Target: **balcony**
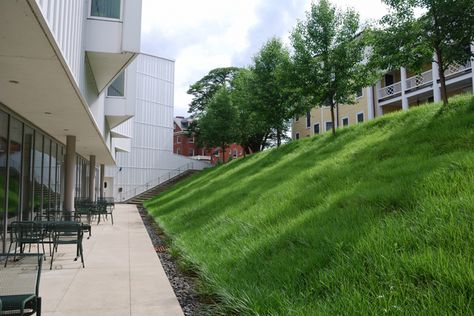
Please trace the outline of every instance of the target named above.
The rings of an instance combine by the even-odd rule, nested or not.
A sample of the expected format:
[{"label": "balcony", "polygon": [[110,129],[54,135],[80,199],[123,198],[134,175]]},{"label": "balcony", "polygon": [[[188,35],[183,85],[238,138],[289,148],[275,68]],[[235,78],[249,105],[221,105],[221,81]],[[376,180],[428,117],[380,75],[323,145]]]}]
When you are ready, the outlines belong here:
[{"label": "balcony", "polygon": [[446,71],[445,70],[445,75],[447,79],[457,75],[465,73],[472,69],[472,65],[471,61],[469,61],[463,64],[458,64],[450,65]]},{"label": "balcony", "polygon": [[101,2],[90,0],[89,14],[86,21],[85,50],[94,75],[95,80],[98,91],[102,92],[123,69],[133,61],[140,49],[141,13],[141,0],[109,0]]},{"label": "balcony", "polygon": [[418,75],[416,75],[407,79],[406,84],[406,90],[412,90],[424,87],[433,83],[433,74],[432,70],[428,70]]},{"label": "balcony", "polygon": [[401,94],[402,89],[401,88],[401,82],[397,82],[397,83],[384,87],[378,90],[378,96],[379,100],[382,100],[398,96],[402,95]]},{"label": "balcony", "polygon": [[[407,78],[405,82],[400,81],[382,88],[378,89],[378,100],[382,106],[395,102],[399,102],[403,94],[408,98],[424,96],[425,97],[432,92],[433,87],[433,83],[439,74],[435,73],[430,69],[414,76]],[[458,64],[450,65],[445,72],[447,87],[457,88],[461,87],[461,83],[465,84],[466,80],[470,81],[472,68],[472,63],[469,61],[463,64]],[[437,82],[439,85],[439,78]],[[402,91],[404,86],[405,90]]]}]

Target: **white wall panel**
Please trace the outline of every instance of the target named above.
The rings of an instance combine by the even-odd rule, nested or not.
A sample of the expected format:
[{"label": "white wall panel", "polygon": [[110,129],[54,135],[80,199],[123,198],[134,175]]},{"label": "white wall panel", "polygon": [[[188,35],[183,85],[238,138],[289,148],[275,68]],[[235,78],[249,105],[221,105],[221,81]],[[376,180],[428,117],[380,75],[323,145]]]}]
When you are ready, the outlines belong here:
[{"label": "white wall panel", "polygon": [[[174,62],[169,60],[147,55],[139,55],[135,61],[137,67],[136,104],[136,110],[134,118],[126,122],[133,127],[130,153],[117,153],[116,159],[117,163],[117,168],[107,168],[107,175],[114,178],[114,193],[116,199],[121,199],[117,189],[122,188],[123,193],[132,190],[144,190],[146,184],[159,178],[168,176],[170,172],[192,162],[198,170],[204,168],[207,164],[173,154],[173,117],[174,73]],[[122,129],[130,128],[130,126],[118,126]]]},{"label": "white wall panel", "polygon": [[83,37],[85,6],[85,0],[36,0],[61,51],[63,56],[66,61],[78,84],[80,83],[82,65],[83,61]]}]

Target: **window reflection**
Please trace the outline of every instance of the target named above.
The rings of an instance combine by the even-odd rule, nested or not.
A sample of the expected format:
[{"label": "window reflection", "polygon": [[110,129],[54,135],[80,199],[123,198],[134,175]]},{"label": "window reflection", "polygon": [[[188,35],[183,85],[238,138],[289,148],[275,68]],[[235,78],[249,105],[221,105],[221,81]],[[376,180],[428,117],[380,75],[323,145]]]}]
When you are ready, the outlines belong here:
[{"label": "window reflection", "polygon": [[22,144],[23,124],[14,118],[10,118],[10,132],[9,155],[8,163],[9,167],[8,194],[8,222],[17,221],[20,213],[20,206],[21,194],[20,187],[22,160]]},{"label": "window reflection", "polygon": [[33,220],[33,214],[32,212],[33,208],[33,173],[34,151],[34,132],[32,128],[26,126],[24,127],[23,148],[23,161],[22,184],[22,207],[21,205],[22,213],[22,220]]},{"label": "window reflection", "polygon": [[7,114],[0,111],[0,237],[1,245],[0,247],[3,253],[5,249],[6,223],[5,209],[6,207],[6,188],[5,190],[6,182],[6,163],[7,157],[8,123],[8,118]]},{"label": "window reflection", "polygon": [[35,134],[34,166],[33,179],[34,177],[33,185],[34,183],[33,190],[33,206],[35,212],[39,212],[42,207],[42,202],[41,198],[42,190],[41,186],[42,182],[43,158],[43,135],[37,132]]}]

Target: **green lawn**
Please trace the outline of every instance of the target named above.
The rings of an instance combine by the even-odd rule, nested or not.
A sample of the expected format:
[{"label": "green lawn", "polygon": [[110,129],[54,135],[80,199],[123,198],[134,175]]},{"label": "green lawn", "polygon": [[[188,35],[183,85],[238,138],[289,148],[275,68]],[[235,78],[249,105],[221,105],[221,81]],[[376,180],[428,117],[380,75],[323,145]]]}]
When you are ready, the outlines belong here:
[{"label": "green lawn", "polygon": [[145,206],[172,240],[174,249],[182,255],[184,262],[198,272],[202,280],[202,292],[216,295],[220,299],[223,314],[232,313],[255,315],[425,315],[472,314],[474,310],[474,97],[470,95],[451,99],[449,108],[443,110],[440,105],[421,106],[404,113],[391,114],[363,124],[339,130],[336,138],[328,134],[298,141],[203,172],[179,184],[169,191],[147,202]]}]

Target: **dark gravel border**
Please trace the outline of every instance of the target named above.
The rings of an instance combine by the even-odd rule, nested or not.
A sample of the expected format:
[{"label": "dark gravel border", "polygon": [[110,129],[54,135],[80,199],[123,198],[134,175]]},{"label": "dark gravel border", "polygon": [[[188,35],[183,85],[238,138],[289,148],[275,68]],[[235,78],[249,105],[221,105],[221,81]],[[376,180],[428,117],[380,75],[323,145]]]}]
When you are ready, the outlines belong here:
[{"label": "dark gravel border", "polygon": [[196,289],[196,280],[192,277],[185,274],[179,269],[175,260],[167,250],[166,238],[161,230],[143,206],[137,205],[141,217],[149,235],[155,249],[172,287],[185,316],[192,316],[206,314],[204,311],[207,309],[201,301]]}]

